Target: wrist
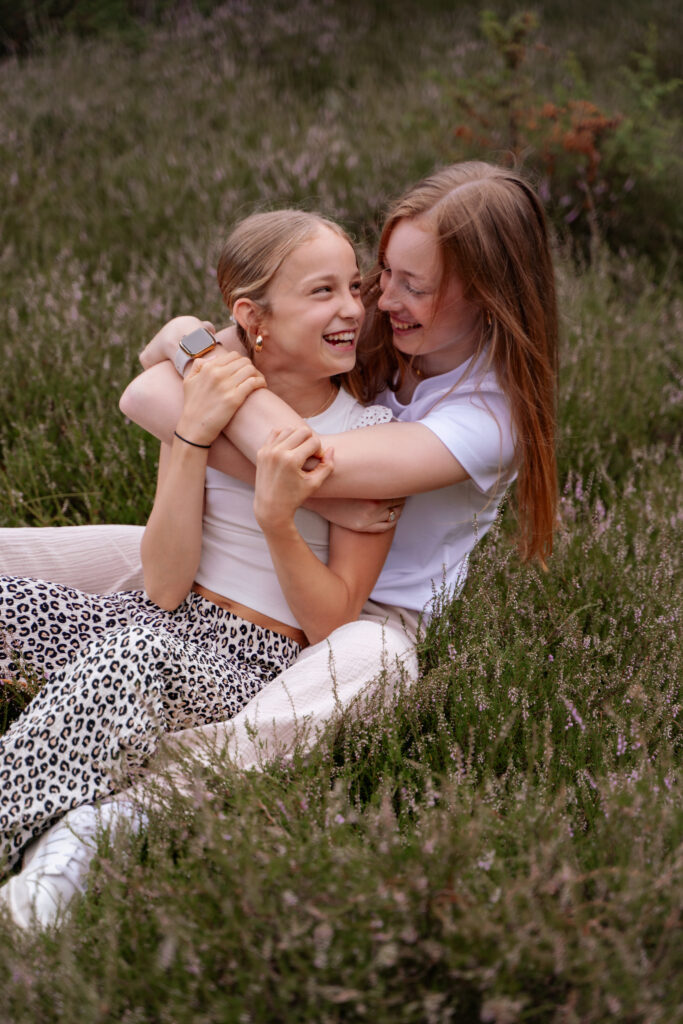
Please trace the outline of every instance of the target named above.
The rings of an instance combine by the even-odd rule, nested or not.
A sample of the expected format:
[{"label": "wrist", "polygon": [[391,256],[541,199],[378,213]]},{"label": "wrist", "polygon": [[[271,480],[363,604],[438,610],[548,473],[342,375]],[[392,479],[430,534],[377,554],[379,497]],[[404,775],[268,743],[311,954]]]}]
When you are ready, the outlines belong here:
[{"label": "wrist", "polygon": [[211,444],[198,443],[187,438],[182,435],[176,430],[174,433],[174,438],[181,442],[189,447],[207,451],[211,448]]},{"label": "wrist", "polygon": [[167,322],[148,343],[141,352],[139,358],[142,365],[146,369],[167,359],[173,362],[181,338],[191,332],[203,326],[201,321],[196,316],[178,316]]},{"label": "wrist", "polygon": [[174,347],[170,357],[179,375],[184,378],[196,358],[206,355],[216,347],[216,341],[215,336],[200,324],[199,326],[182,336],[177,346]]},{"label": "wrist", "polygon": [[273,507],[261,504],[255,499],[254,504],[254,515],[257,523],[266,537],[271,539],[290,540],[299,535],[294,520],[294,512],[285,512],[279,507]]},{"label": "wrist", "polygon": [[215,438],[207,436],[206,430],[202,430],[201,426],[192,421],[183,422],[182,416],[174,429],[174,443],[184,443],[189,447],[194,447],[209,449]]}]

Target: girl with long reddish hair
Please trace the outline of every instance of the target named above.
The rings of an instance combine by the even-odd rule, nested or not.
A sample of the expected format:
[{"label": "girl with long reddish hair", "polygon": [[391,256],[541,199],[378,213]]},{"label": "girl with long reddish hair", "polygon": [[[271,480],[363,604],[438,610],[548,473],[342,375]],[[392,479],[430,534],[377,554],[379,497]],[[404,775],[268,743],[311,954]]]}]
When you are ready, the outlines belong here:
[{"label": "girl with long reddish hair", "polygon": [[[532,189],[522,178],[505,169],[473,161],[448,167],[413,187],[391,209],[380,238],[377,263],[365,283],[366,322],[354,375],[358,382],[357,397],[367,402],[386,387],[409,405],[422,379],[446,373],[468,352],[467,375],[477,366],[480,374],[493,370],[508,404],[513,433],[521,550],[525,558],[538,557],[543,564],[551,552],[556,503],[555,425],[557,363],[557,317],[554,276],[543,209]],[[420,231],[428,239],[423,249],[428,288],[415,288],[408,275],[396,282],[387,252],[400,252],[415,239],[413,259],[420,262]],[[440,347],[434,338],[439,316],[456,318],[458,326],[448,343]],[[413,313],[421,317],[423,308],[428,309],[422,331],[414,327]],[[432,258],[433,277],[426,269],[427,253]],[[458,300],[463,314],[457,317]]]}]

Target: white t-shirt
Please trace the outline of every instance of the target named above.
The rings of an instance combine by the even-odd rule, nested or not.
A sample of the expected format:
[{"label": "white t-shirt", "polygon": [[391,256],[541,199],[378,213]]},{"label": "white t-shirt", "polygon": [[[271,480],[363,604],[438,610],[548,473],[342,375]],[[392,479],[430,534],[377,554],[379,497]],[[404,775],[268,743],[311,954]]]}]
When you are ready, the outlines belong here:
[{"label": "white t-shirt", "polygon": [[440,592],[444,582],[452,596],[456,596],[464,586],[470,551],[491,526],[506,488],[514,478],[514,440],[509,403],[502,391],[494,371],[482,372],[482,360],[471,367],[469,360],[453,371],[419,381],[409,405],[403,405],[392,391],[383,391],[376,399],[391,410],[396,420],[421,423],[434,433],[470,475],[466,481],[433,491],[409,497],[398,523],[390,552],[371,596],[372,600],[430,614],[434,594]]},{"label": "white t-shirt", "polygon": [[[253,507],[254,491],[252,487],[208,466],[206,473],[202,544],[199,567],[194,579],[204,587],[287,624],[298,626],[279,584],[265,538],[254,518]],[[318,434],[336,433],[390,420],[392,415],[387,408],[377,405],[365,408],[341,388],[330,408],[307,421]],[[301,508],[295,512],[295,523],[301,535],[321,561],[327,564],[329,545],[329,525],[326,519],[307,509]]]}]

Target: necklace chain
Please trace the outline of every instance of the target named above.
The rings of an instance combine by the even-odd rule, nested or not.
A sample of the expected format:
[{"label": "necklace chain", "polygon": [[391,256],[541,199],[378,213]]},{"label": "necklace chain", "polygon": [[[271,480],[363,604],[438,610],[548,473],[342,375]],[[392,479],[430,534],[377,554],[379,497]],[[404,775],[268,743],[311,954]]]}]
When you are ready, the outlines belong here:
[{"label": "necklace chain", "polygon": [[335,384],[331,384],[332,389],[330,395],[325,400],[321,407],[314,412],[306,415],[305,418],[308,419],[315,417],[328,409],[336,397],[339,389]]}]

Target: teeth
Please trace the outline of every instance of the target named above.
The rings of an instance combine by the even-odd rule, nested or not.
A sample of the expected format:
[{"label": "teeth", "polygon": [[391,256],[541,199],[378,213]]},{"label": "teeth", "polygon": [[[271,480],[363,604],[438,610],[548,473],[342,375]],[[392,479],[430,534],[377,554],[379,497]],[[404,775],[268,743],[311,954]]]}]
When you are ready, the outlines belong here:
[{"label": "teeth", "polygon": [[355,335],[355,331],[345,331],[325,335],[323,336],[327,342],[333,343],[353,342]]},{"label": "teeth", "polygon": [[390,317],[390,323],[393,329],[399,331],[404,331],[412,329],[420,325],[416,323],[408,323],[401,321],[397,321]]}]

